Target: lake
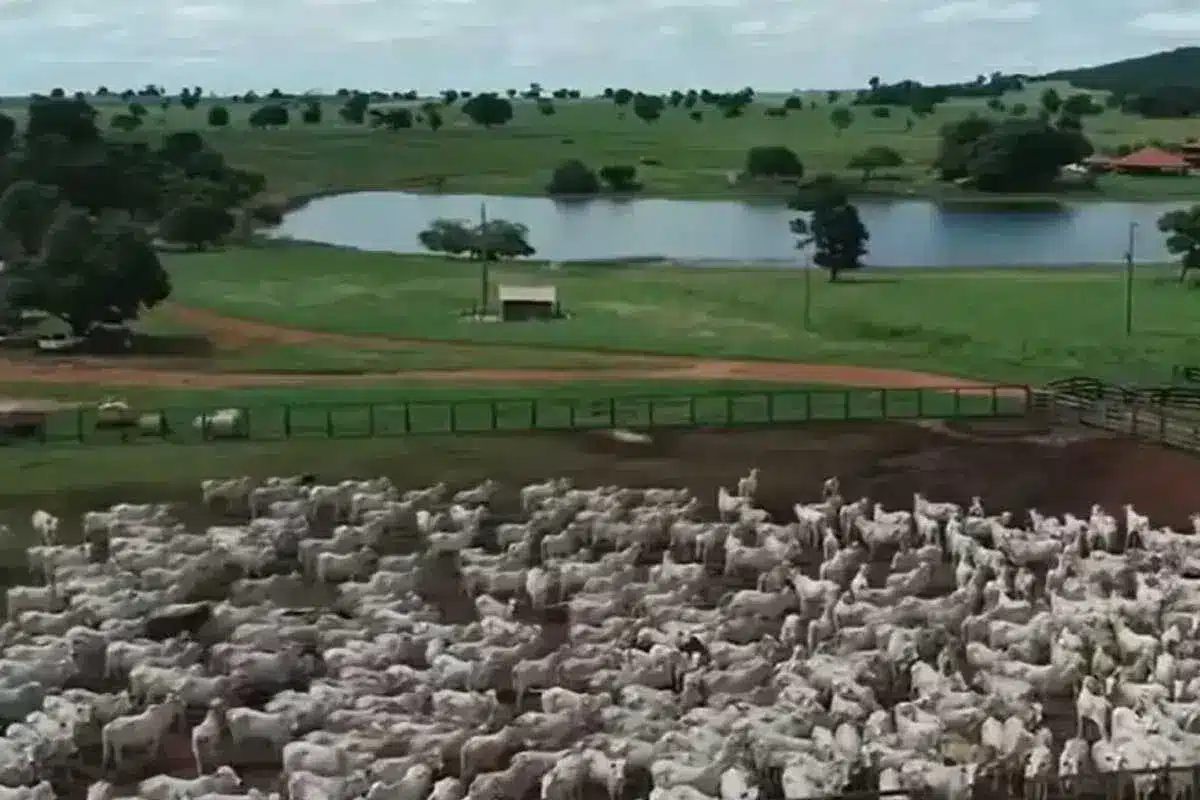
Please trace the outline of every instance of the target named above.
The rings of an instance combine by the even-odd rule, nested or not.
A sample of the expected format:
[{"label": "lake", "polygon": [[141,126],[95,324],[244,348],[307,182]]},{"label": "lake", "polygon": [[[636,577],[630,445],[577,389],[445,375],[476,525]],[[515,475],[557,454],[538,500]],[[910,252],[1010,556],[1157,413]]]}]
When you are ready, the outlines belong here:
[{"label": "lake", "polygon": [[[360,192],[321,198],[290,214],[273,235],[371,251],[421,253],[417,235],[436,217],[478,219],[483,205],[489,217],[527,224],[538,258],[565,262],[586,260],[660,258],[700,264],[735,261],[778,262],[782,267],[801,262],[787,223],[795,214],[779,203],[645,199],[558,202],[540,197],[416,194],[397,192]],[[1010,210],[984,205],[945,205],[917,199],[859,202],[860,213],[871,235],[866,263],[873,266],[971,266],[1115,264],[1125,260],[1130,222],[1135,223],[1135,256],[1141,263],[1170,261],[1155,223],[1160,215],[1188,204],[1109,202],[1051,204]]]}]

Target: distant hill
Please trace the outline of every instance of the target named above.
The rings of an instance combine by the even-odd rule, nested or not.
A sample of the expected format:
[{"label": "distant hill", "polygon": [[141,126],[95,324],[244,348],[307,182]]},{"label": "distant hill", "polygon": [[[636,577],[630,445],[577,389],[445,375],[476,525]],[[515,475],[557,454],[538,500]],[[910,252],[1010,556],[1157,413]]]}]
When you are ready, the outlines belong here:
[{"label": "distant hill", "polygon": [[1200,88],[1200,47],[1182,47],[1176,49],[1090,67],[1058,71],[1039,77],[1043,80],[1066,81],[1079,88],[1130,94],[1167,86]]}]

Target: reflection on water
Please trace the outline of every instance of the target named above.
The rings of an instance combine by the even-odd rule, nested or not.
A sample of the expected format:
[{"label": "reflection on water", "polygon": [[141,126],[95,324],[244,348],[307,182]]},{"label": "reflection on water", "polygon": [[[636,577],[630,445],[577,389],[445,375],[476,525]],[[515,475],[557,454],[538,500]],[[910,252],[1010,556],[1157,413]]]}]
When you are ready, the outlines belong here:
[{"label": "reflection on water", "polygon": [[[553,261],[658,258],[703,264],[736,261],[775,262],[785,268],[803,263],[787,224],[796,214],[780,202],[755,203],[648,199],[557,201],[548,198],[365,192],[322,198],[287,216],[275,235],[373,251],[423,253],[416,236],[435,218],[478,219],[482,205],[489,216],[528,225],[537,257]],[[1186,204],[1101,202],[1084,204],[1037,200],[937,204],[927,200],[863,201],[859,209],[871,235],[867,263],[874,266],[970,266],[1118,264],[1124,259],[1130,222],[1138,222],[1136,250],[1145,263],[1170,260],[1155,224],[1161,214]]]}]

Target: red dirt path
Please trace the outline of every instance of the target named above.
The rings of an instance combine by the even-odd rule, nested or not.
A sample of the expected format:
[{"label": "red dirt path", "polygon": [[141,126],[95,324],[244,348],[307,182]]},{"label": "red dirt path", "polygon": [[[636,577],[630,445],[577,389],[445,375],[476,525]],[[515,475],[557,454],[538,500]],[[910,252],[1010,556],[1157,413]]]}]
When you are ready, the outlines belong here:
[{"label": "red dirt path", "polygon": [[[733,380],[777,383],[850,385],[868,388],[910,388],[981,389],[989,384],[936,374],[851,366],[805,364],[781,362],[711,360],[666,356],[577,351],[595,357],[611,356],[614,362],[645,362],[645,368],[570,370],[505,370],[483,369],[431,370],[352,375],[253,372],[249,373],[218,373],[170,368],[158,369],[84,358],[54,363],[0,361],[0,382],[62,384],[87,384],[149,388],[231,388],[261,386],[357,386],[402,381],[466,384],[505,383],[553,384],[586,381],[688,381]],[[321,344],[377,350],[452,347],[460,349],[484,349],[509,346],[500,344],[460,345],[436,341],[348,335],[308,331],[222,316],[208,311],[171,305],[168,310],[177,321],[204,332],[220,349],[237,350],[261,344],[293,345]]]}]

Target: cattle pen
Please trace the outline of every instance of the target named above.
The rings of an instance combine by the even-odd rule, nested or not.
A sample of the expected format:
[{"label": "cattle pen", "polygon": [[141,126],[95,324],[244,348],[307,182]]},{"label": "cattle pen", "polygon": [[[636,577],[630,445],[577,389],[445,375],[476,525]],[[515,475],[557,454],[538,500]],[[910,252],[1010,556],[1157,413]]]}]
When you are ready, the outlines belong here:
[{"label": "cattle pen", "polygon": [[963,420],[1025,416],[1030,408],[1031,392],[1029,386],[1000,384],[976,388],[930,387],[907,389],[808,388],[690,394],[645,394],[566,398],[467,398],[441,402],[400,400],[383,403],[300,403],[237,408],[244,422],[231,432],[203,423],[214,410],[195,407],[139,408],[134,418],[145,423],[117,429],[106,423],[96,406],[38,411],[40,424],[30,426],[30,414],[21,415],[22,428],[6,430],[8,440],[58,444],[94,444],[163,441],[183,443],[241,439],[269,441],[311,438],[344,439],[429,435],[543,432],[581,432],[610,429],[733,429],[840,421]]}]

